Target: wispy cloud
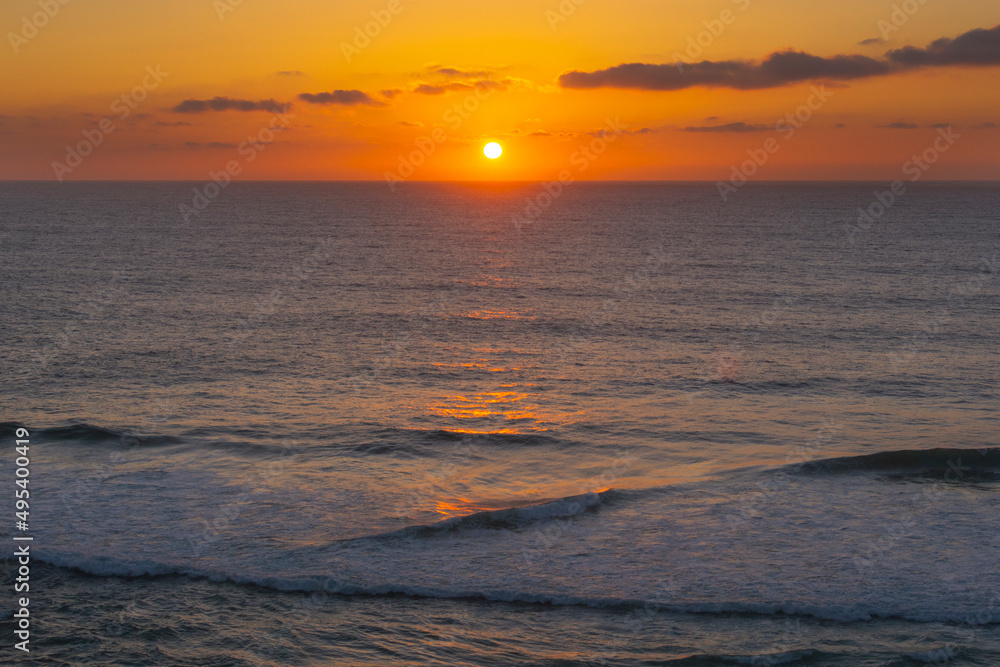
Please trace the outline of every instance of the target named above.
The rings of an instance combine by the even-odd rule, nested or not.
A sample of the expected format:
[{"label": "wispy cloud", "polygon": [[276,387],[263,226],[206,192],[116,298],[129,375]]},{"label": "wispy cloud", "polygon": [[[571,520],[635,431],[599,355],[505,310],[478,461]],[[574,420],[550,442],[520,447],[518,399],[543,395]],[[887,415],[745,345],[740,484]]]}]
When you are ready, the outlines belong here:
[{"label": "wispy cloud", "polygon": [[772,130],[773,127],[757,124],[750,124],[743,122],[735,122],[726,124],[711,126],[688,126],[680,129],[680,131],[687,132],[716,132],[721,133],[732,132],[736,133],[755,132]]},{"label": "wispy cloud", "polygon": [[464,78],[480,78],[492,75],[491,71],[487,70],[465,69],[456,67],[436,66],[432,66],[429,70],[430,72],[440,74],[447,77]]},{"label": "wispy cloud", "polygon": [[477,89],[484,90],[506,90],[510,83],[506,81],[497,81],[486,79],[472,81],[458,81],[439,84],[433,84],[423,83],[416,86],[412,92],[425,95],[442,95],[448,92],[462,91],[469,92],[473,91]]},{"label": "wispy cloud", "polygon": [[211,142],[205,143],[190,141],[184,143],[186,148],[193,149],[201,149],[205,148],[212,149],[233,149],[237,147],[236,144],[220,142]]}]

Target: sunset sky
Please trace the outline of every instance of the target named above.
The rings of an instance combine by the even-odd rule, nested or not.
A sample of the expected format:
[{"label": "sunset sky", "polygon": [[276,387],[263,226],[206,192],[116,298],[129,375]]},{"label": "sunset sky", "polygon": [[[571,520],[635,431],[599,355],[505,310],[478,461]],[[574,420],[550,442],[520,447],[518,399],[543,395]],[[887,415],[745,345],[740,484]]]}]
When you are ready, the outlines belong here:
[{"label": "sunset sky", "polygon": [[[552,180],[564,169],[583,179],[719,180],[773,137],[777,146],[754,176],[761,179],[896,179],[906,161],[930,148],[948,125],[957,138],[926,172],[926,179],[1000,179],[1000,7],[995,0],[891,1],[715,0],[709,2],[632,0],[509,0],[493,3],[452,0],[130,0],[7,0],[0,11],[5,36],[0,63],[0,179],[202,179],[235,163],[241,179],[383,180],[388,172],[413,180],[491,179]],[[491,140],[503,145],[503,157],[488,161],[481,150]],[[603,131],[615,141],[595,143]]]}]

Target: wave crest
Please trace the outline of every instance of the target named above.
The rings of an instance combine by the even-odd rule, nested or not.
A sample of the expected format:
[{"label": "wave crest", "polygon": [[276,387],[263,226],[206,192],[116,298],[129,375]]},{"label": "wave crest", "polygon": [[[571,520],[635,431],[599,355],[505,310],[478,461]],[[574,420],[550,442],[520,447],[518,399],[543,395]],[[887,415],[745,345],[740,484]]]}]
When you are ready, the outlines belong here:
[{"label": "wave crest", "polygon": [[953,470],[956,475],[970,471],[983,472],[1000,469],[1000,448],[970,449],[946,448],[936,448],[925,450],[896,450],[860,455],[823,459],[793,465],[794,468],[802,472],[839,473],[861,471],[906,471],[917,472],[939,470]]}]

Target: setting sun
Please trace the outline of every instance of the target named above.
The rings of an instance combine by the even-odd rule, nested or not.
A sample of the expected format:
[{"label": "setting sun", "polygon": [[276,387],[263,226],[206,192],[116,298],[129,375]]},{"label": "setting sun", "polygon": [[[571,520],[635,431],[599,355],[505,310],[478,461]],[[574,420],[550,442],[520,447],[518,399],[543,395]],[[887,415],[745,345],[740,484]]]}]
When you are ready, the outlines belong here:
[{"label": "setting sun", "polygon": [[495,142],[489,142],[484,148],[484,152],[485,156],[491,159],[495,159],[501,156],[502,152],[502,148],[499,143]]}]

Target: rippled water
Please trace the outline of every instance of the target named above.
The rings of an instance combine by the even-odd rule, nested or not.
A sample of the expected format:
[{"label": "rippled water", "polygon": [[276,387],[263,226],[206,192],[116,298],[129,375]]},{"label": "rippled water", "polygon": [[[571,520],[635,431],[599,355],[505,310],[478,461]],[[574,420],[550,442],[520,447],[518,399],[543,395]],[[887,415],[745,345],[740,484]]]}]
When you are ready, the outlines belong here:
[{"label": "rippled water", "polygon": [[1000,450],[997,445],[1000,187],[981,184],[926,184],[911,191],[868,229],[854,224],[880,184],[754,184],[723,204],[711,184],[575,184],[536,218],[514,225],[537,184],[407,184],[392,194],[381,184],[234,184],[190,223],[179,214],[191,184],[2,184],[0,231],[4,309],[0,419],[7,443],[18,424],[32,432],[33,656],[50,664],[317,665],[328,664],[615,664],[992,665],[1000,662]]}]

